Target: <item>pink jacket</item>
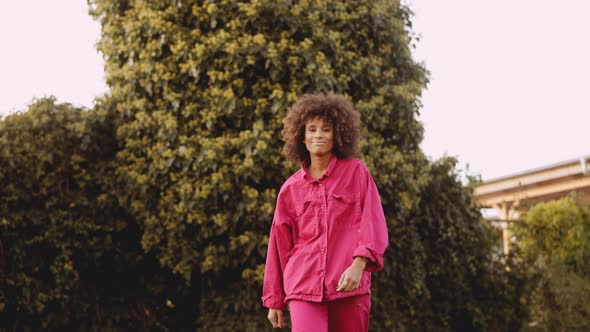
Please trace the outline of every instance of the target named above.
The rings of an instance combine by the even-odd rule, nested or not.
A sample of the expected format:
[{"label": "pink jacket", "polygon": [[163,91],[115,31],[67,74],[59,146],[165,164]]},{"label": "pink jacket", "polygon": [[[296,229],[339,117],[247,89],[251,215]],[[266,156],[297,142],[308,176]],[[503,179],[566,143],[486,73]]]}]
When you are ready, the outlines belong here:
[{"label": "pink jacket", "polygon": [[[304,166],[284,183],[279,193],[273,222],[271,227],[264,278],[262,302],[265,307],[277,309],[285,309],[287,300],[296,299],[317,302],[328,301],[363,294],[370,294],[371,272],[380,270],[383,266],[383,254],[388,244],[388,233],[378,191],[374,182],[365,165],[358,158],[340,159],[333,156],[325,173],[321,178],[315,179],[310,176]],[[363,274],[359,288],[350,292],[337,292],[336,288],[342,273],[349,267],[356,256],[365,257],[369,260]]]}]

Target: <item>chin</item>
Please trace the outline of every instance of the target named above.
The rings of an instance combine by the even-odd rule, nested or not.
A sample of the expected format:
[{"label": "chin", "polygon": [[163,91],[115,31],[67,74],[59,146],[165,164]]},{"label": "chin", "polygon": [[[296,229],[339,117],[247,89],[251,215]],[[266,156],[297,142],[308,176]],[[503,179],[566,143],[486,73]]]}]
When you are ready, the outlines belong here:
[{"label": "chin", "polygon": [[328,151],[314,151],[309,154],[312,156],[316,156],[320,157],[332,154],[334,152]]}]

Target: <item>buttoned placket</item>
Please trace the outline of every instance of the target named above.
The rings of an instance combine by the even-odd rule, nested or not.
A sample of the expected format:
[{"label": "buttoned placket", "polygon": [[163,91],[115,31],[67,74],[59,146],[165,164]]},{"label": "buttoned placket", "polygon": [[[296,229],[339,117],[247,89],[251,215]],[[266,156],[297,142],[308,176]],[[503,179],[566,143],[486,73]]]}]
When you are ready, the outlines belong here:
[{"label": "buttoned placket", "polygon": [[[322,289],[325,281],[325,270],[327,258],[326,250],[327,244],[328,229],[327,220],[327,198],[325,186],[321,180],[319,180],[315,183],[317,183],[318,191],[318,195],[320,199],[320,213],[319,220],[321,232],[321,241],[319,250],[321,256],[320,281]],[[323,300],[323,293],[322,298]]]}]

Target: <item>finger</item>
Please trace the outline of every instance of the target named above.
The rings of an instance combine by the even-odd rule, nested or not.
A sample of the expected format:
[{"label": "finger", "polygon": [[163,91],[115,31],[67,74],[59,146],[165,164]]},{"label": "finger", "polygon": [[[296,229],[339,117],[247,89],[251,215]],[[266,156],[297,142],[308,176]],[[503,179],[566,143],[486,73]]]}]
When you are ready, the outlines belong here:
[{"label": "finger", "polygon": [[352,291],[358,288],[359,286],[359,282],[355,280],[349,280],[348,287],[347,286],[346,291]]},{"label": "finger", "polygon": [[345,286],[344,288],[343,286],[343,291],[346,292],[350,291],[351,287],[352,286],[350,281],[348,281]]},{"label": "finger", "polygon": [[347,289],[348,284],[346,279],[344,279],[339,285],[338,290],[341,291],[345,291],[346,287]]},{"label": "finger", "polygon": [[273,327],[273,328],[277,328],[278,326],[277,321],[276,312],[269,312],[268,319],[269,320]]},{"label": "finger", "polygon": [[342,286],[345,278],[346,272],[343,272],[338,282],[337,290],[338,292],[341,288],[342,290]]},{"label": "finger", "polygon": [[346,292],[348,292],[352,290],[353,286],[353,285],[351,282],[347,283],[346,288],[345,286],[343,290]]},{"label": "finger", "polygon": [[282,311],[278,311],[277,313],[278,319],[278,327],[283,328],[285,326],[283,313]]},{"label": "finger", "polygon": [[349,291],[350,285],[351,287],[351,282],[350,278],[346,277],[344,280],[342,285],[341,288],[344,291]]}]

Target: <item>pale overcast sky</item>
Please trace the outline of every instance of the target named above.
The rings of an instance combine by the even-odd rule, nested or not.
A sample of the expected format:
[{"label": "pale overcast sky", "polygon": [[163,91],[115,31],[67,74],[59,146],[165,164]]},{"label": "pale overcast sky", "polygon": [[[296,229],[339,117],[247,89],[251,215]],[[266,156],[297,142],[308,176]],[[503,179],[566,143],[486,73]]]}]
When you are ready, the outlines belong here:
[{"label": "pale overcast sky", "polygon": [[[415,12],[413,31],[422,37],[415,52],[416,59],[424,61],[431,74],[431,82],[422,99],[423,105],[420,118],[425,127],[424,151],[434,159],[446,154],[459,157],[462,170],[468,162],[471,173],[481,174],[485,180],[584,156],[590,154],[587,129],[590,119],[589,80],[590,76],[590,20],[586,19],[590,11],[590,1],[582,0],[491,0],[485,1],[463,0],[405,0]],[[104,81],[103,62],[94,46],[100,34],[100,26],[87,15],[86,1],[21,0],[0,2],[0,115],[23,109],[35,97],[54,95],[61,101],[91,107],[93,98],[108,90]]]},{"label": "pale overcast sky", "polygon": [[107,88],[104,78],[103,62],[101,56],[96,52],[95,44],[100,35],[100,25],[89,16],[86,0],[69,1],[25,0],[16,1],[0,1],[0,44],[3,48],[0,52],[0,114],[21,110],[35,97],[54,95],[61,101],[91,107],[94,97],[105,92]]},{"label": "pale overcast sky", "polygon": [[415,54],[417,59],[424,61],[431,72],[431,83],[424,95],[421,118],[425,126],[425,139],[422,145],[425,152],[435,158],[445,154],[458,156],[462,166],[468,163],[472,172],[479,173],[486,180],[589,155],[590,151],[588,128],[590,121],[589,79],[590,75],[590,0],[491,0],[485,1],[463,0],[406,0],[414,12],[414,31],[422,37]]}]

